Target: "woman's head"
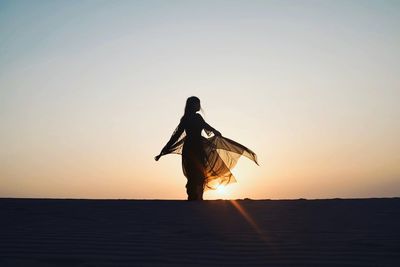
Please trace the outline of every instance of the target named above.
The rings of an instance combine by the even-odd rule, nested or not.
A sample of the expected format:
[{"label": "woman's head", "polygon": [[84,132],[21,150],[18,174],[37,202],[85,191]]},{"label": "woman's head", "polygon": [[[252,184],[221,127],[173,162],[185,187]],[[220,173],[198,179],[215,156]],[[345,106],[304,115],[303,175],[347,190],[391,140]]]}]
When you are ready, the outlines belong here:
[{"label": "woman's head", "polygon": [[200,103],[200,99],[198,97],[192,96],[186,100],[185,112],[184,110],[185,115],[193,114],[199,111],[200,111],[201,107]]}]

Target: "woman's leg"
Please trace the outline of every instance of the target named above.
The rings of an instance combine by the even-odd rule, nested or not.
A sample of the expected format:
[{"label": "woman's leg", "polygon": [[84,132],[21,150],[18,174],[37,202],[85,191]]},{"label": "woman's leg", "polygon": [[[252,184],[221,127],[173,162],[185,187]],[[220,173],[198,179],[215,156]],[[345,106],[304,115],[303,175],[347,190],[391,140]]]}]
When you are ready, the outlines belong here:
[{"label": "woman's leg", "polygon": [[188,179],[186,186],[187,196],[188,194],[188,200],[196,200],[198,199],[198,195],[197,184],[195,183],[190,179]]},{"label": "woman's leg", "polygon": [[199,182],[199,179],[188,179],[188,181],[186,185],[186,189],[188,197],[188,200],[203,200],[204,184],[202,178]]},{"label": "woman's leg", "polygon": [[204,182],[205,177],[204,176],[204,162],[203,164],[204,158],[203,153],[201,153],[201,149],[196,146],[188,150],[187,146],[183,154],[182,159],[184,173],[187,178],[186,190],[188,196],[188,200],[203,200]]},{"label": "woman's leg", "polygon": [[203,200],[203,196],[204,188],[203,184],[199,185],[197,187],[197,196],[198,200]]}]

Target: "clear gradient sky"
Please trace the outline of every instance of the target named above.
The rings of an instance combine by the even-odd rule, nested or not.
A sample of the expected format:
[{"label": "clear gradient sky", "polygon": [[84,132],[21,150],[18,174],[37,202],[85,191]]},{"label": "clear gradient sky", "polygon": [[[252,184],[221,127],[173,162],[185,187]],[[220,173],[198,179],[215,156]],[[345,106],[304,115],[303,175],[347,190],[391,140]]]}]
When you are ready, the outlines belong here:
[{"label": "clear gradient sky", "polygon": [[227,187],[225,193],[207,191],[204,198],[311,198],[400,196],[400,1],[190,1],[2,1],[0,7],[0,197],[121,198],[182,199],[186,198],[180,156],[168,155],[156,163],[153,158],[168,140],[182,115],[186,98],[194,94],[201,99],[206,121],[225,135],[247,146],[258,154],[260,167],[243,157],[234,170],[238,183]]}]

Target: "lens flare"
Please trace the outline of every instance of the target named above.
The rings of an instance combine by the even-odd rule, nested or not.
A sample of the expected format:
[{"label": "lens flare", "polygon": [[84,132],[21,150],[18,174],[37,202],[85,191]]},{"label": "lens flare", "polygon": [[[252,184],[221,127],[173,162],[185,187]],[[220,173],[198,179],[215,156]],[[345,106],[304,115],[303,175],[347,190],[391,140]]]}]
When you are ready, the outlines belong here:
[{"label": "lens flare", "polygon": [[266,241],[266,237],[265,235],[258,225],[254,219],[244,208],[238,201],[234,200],[230,200],[230,202],[238,211],[249,224],[259,236],[262,240]]}]

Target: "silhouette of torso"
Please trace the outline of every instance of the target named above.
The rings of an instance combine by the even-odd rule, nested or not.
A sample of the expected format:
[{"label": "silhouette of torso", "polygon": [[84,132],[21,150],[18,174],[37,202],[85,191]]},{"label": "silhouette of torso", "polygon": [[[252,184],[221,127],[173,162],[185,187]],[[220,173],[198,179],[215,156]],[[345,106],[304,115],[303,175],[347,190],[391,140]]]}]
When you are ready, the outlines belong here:
[{"label": "silhouette of torso", "polygon": [[194,114],[184,117],[182,120],[186,135],[186,139],[183,148],[182,154],[182,158],[184,166],[188,179],[194,179],[199,182],[204,180],[204,173],[205,153],[202,144],[202,138],[201,133],[204,127],[204,121],[200,114]]},{"label": "silhouette of torso", "polygon": [[204,126],[202,117],[198,114],[197,113],[183,118],[183,122],[187,138],[194,142],[195,141],[200,141],[201,139],[201,132]]}]

